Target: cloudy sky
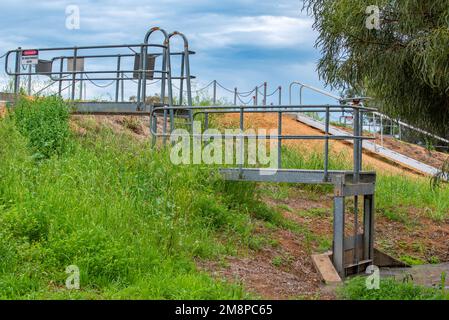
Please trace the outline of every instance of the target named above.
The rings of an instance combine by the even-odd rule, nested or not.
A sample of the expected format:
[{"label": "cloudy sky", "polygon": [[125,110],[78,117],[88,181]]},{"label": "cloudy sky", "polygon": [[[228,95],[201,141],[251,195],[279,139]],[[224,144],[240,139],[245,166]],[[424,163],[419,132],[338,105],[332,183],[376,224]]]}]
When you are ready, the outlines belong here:
[{"label": "cloudy sky", "polygon": [[[0,55],[9,50],[20,46],[26,48],[104,44],[141,43],[146,32],[150,27],[159,26],[169,31],[177,30],[186,34],[190,41],[190,48],[198,53],[190,59],[192,72],[198,77],[198,87],[216,79],[229,88],[238,87],[242,92],[267,80],[271,89],[281,85],[286,88],[291,81],[298,80],[322,88],[323,84],[319,80],[315,70],[319,52],[313,47],[317,35],[312,28],[313,20],[301,11],[302,4],[300,0],[273,0],[269,1],[251,0],[112,0],[89,1],[85,0],[42,0],[38,1],[10,0],[1,0],[0,23]],[[66,9],[68,5],[77,5],[80,10],[80,30],[70,30],[66,28]],[[325,100],[308,98],[310,103]]]}]

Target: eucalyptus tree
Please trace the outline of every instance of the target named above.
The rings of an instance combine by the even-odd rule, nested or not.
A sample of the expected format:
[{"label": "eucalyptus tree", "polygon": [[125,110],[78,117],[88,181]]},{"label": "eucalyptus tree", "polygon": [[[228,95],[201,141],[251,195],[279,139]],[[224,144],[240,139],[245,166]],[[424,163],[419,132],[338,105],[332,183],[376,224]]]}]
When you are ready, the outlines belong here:
[{"label": "eucalyptus tree", "polygon": [[380,109],[393,117],[397,117],[444,136],[449,136],[449,0],[304,0],[304,7],[315,19],[314,28],[320,34],[315,45],[323,52],[318,67],[319,74],[326,83],[336,89],[360,92],[374,97],[376,104]]}]

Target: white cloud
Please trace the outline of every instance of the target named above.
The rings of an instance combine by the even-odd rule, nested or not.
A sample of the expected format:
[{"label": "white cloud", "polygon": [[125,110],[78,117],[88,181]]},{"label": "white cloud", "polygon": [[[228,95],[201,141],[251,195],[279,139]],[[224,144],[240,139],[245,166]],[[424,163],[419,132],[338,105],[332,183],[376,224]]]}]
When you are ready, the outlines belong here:
[{"label": "white cloud", "polygon": [[197,33],[193,33],[194,39],[206,47],[212,47],[216,48],[234,45],[258,46],[276,48],[288,48],[295,47],[302,44],[307,44],[312,47],[316,35],[312,30],[312,21],[310,18],[298,17],[296,18],[284,16],[256,16],[236,17],[230,18],[225,16],[211,15],[203,19],[202,24],[198,27],[204,30]]}]

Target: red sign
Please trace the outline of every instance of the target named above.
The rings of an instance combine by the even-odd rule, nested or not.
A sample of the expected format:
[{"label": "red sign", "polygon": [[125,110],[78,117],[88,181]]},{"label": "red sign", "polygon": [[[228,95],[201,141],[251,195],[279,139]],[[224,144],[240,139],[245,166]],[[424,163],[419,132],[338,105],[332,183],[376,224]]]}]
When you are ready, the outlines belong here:
[{"label": "red sign", "polygon": [[22,52],[22,56],[37,56],[39,55],[39,51],[37,50],[25,50],[23,51]]}]

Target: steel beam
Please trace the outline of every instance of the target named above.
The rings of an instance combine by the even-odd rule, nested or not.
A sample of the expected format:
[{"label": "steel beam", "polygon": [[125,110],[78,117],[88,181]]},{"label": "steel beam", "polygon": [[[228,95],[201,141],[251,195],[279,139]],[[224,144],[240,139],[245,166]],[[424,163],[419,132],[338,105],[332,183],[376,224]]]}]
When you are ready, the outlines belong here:
[{"label": "steel beam", "polygon": [[[337,176],[344,176],[346,181],[350,183],[354,180],[354,173],[351,171],[329,171],[328,174],[329,179],[325,180],[325,172],[321,170],[307,170],[285,169],[274,169],[231,168],[227,169],[220,169],[220,173],[224,176],[225,180],[236,181],[247,181],[266,182],[289,183],[318,184],[331,184],[335,180]],[[376,179],[376,174],[373,172],[360,172],[360,178],[361,182],[368,183],[374,183]]]}]

